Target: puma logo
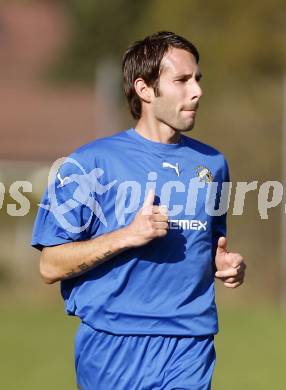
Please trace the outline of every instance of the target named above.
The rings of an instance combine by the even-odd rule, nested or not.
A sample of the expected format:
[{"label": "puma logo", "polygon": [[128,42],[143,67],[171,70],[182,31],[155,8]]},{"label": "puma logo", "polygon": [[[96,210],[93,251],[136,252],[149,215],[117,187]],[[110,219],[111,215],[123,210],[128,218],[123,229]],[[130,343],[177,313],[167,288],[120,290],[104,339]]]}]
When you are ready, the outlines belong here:
[{"label": "puma logo", "polygon": [[179,165],[177,162],[176,165],[172,165],[172,164],[167,162],[163,162],[162,165],[163,168],[169,168],[174,169],[178,177],[180,173],[179,170]]}]

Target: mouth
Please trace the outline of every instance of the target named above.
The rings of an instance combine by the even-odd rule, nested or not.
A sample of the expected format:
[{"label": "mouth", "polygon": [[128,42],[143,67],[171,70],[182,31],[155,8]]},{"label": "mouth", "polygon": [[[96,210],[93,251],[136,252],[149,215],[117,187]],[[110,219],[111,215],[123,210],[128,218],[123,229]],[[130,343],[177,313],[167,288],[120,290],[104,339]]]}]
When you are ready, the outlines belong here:
[{"label": "mouth", "polygon": [[194,115],[196,115],[196,111],[198,110],[181,110],[184,112]]},{"label": "mouth", "polygon": [[198,103],[197,105],[193,106],[192,107],[183,109],[183,111],[189,112],[193,112],[196,113],[199,107]]},{"label": "mouth", "polygon": [[181,111],[186,112],[193,113],[195,115],[198,109],[198,107],[193,107],[195,108],[185,108]]}]

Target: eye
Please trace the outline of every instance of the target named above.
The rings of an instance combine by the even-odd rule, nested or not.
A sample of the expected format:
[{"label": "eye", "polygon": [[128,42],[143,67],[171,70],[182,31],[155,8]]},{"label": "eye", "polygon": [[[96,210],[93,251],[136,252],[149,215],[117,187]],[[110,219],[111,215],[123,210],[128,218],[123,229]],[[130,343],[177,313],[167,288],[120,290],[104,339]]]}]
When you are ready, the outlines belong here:
[{"label": "eye", "polygon": [[187,81],[187,79],[186,78],[183,78],[176,80],[176,82],[180,82],[183,83]]}]

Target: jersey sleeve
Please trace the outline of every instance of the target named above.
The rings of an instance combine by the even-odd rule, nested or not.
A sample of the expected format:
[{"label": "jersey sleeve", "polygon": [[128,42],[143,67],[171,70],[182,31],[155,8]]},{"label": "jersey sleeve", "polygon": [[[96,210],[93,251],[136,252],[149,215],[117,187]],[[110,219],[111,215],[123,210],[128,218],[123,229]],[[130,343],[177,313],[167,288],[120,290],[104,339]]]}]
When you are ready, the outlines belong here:
[{"label": "jersey sleeve", "polygon": [[68,156],[58,169],[51,169],[49,177],[49,183],[40,203],[34,225],[31,244],[34,247],[40,250],[44,247],[49,246],[53,246],[70,242],[84,240],[90,238],[95,232],[99,223],[94,212],[97,200],[93,190],[88,170],[76,154]]},{"label": "jersey sleeve", "polygon": [[[218,239],[222,236],[226,237],[227,231],[227,210],[224,214],[217,216],[214,217],[213,232],[213,249],[215,255]],[[222,183],[229,183],[230,181],[229,169],[227,161],[224,159],[222,168],[221,173],[221,182],[219,182],[218,189],[217,205],[216,206],[217,208],[220,201],[221,195]],[[229,190],[230,192],[230,188],[229,186]]]}]

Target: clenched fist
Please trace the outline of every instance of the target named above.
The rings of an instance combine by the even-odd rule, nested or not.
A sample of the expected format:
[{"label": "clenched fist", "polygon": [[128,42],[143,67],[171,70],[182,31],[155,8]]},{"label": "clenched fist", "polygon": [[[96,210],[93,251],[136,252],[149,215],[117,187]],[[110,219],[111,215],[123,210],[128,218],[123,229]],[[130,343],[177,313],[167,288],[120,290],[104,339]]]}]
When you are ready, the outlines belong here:
[{"label": "clenched fist", "polygon": [[168,214],[166,206],[159,206],[153,205],[155,197],[155,194],[153,190],[150,190],[147,196],[141,209],[136,215],[134,219],[131,223],[126,229],[127,233],[131,239],[131,246],[136,247],[142,246],[146,244],[156,238],[166,236],[168,231]]}]

